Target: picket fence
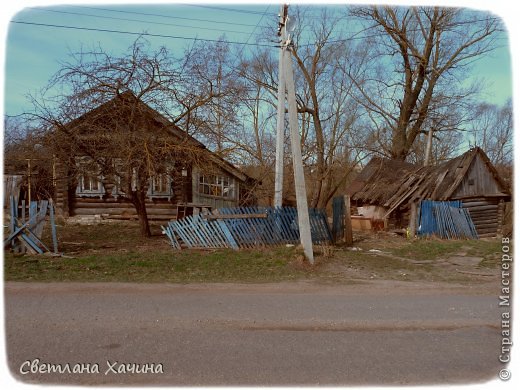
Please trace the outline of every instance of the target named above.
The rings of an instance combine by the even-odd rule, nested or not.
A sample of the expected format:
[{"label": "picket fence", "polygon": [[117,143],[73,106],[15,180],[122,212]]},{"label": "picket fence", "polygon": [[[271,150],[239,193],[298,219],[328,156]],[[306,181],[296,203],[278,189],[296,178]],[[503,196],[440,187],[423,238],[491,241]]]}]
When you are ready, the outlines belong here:
[{"label": "picket fence", "polygon": [[[167,226],[162,227],[164,233],[169,239],[172,246],[177,249],[181,249],[182,244],[189,248],[231,248],[235,249],[260,247],[272,245],[287,244],[297,244],[300,240],[299,235],[297,209],[289,207],[278,208],[268,207],[238,207],[236,208],[224,208],[217,210],[214,214],[204,215],[192,215],[179,220],[169,222]],[[311,236],[314,244],[328,244],[332,242],[332,236],[327,221],[327,216],[323,210],[309,209],[309,216],[311,227]]]}]

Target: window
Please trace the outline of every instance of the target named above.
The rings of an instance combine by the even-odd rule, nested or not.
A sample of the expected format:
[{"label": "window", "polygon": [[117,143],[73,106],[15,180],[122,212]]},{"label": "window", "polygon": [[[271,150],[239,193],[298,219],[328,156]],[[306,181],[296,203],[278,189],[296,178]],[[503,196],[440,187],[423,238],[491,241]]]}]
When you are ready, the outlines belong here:
[{"label": "window", "polygon": [[100,177],[90,172],[83,171],[78,178],[78,185],[76,191],[79,195],[84,195],[89,196],[93,195],[98,196],[104,194],[104,189]]},{"label": "window", "polygon": [[86,191],[99,191],[100,187],[100,185],[98,177],[90,173],[84,173],[82,177],[83,181],[83,190]]},{"label": "window", "polygon": [[172,181],[169,175],[165,174],[166,173],[162,173],[156,175],[151,178],[151,185],[149,191],[151,195],[171,195],[172,191],[171,192],[171,187]]},{"label": "window", "polygon": [[230,178],[226,176],[214,175],[199,175],[199,193],[203,195],[233,199],[235,196],[234,183],[234,179]]},{"label": "window", "polygon": [[99,166],[88,157],[77,157],[76,160],[77,168],[79,172],[78,177],[78,184],[76,189],[76,193],[82,196],[102,196],[104,192],[104,188],[102,182],[101,183],[102,178],[99,173]]}]

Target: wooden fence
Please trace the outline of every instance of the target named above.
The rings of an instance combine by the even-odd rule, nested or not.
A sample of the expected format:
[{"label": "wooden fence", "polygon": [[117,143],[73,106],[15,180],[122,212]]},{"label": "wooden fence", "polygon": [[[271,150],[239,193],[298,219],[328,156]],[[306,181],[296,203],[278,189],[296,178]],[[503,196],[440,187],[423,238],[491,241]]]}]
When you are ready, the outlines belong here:
[{"label": "wooden fence", "polygon": [[[270,245],[289,244],[296,244],[300,241],[296,208],[271,208],[249,207],[239,207],[237,208],[224,208],[217,210],[214,214],[204,215],[194,215],[175,221],[171,221],[163,230],[174,248],[180,249],[182,244],[190,248],[231,248],[235,249],[261,247]],[[312,241],[316,244],[328,244],[332,242],[332,238],[325,213],[321,210],[309,209]]]},{"label": "wooden fence", "polygon": [[28,205],[28,218],[26,218],[26,207],[25,200],[21,200],[21,210],[19,210],[18,198],[11,195],[9,205],[9,235],[4,241],[4,249],[9,248],[17,253],[23,253],[28,252],[32,254],[42,254],[46,252],[52,252],[42,240],[42,236],[48,212],[51,231],[53,253],[58,255],[58,243],[55,220],[54,207],[52,200],[31,201]]}]

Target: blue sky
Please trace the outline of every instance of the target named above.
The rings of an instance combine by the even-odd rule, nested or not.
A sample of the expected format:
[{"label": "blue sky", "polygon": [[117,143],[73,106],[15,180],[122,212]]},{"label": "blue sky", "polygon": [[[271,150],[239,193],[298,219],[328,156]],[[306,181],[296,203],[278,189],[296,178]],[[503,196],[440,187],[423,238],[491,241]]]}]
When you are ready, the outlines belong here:
[{"label": "blue sky", "polygon": [[[147,37],[155,48],[165,44],[172,52],[181,54],[184,47],[190,43],[192,38],[217,39],[224,33],[227,40],[251,44],[258,43],[255,35],[271,21],[277,19],[279,4],[263,2],[253,4],[237,3],[233,4],[193,2],[189,4],[159,4],[152,6],[132,5],[122,3],[118,6],[86,2],[70,1],[68,6],[58,6],[39,1],[45,8],[34,8],[34,2],[22,1],[5,21],[7,36],[5,49],[5,95],[4,108],[6,114],[15,115],[31,108],[24,96],[29,92],[41,89],[60,67],[59,62],[67,60],[69,51],[78,51],[82,46],[89,47],[99,45],[116,55],[121,54],[136,39],[136,35],[35,25],[9,23],[9,19],[13,21],[107,30],[175,36],[179,38]],[[502,104],[512,95],[511,66],[507,32],[501,39],[503,46],[475,64],[471,77],[481,79],[484,83],[482,99],[497,104]]]}]

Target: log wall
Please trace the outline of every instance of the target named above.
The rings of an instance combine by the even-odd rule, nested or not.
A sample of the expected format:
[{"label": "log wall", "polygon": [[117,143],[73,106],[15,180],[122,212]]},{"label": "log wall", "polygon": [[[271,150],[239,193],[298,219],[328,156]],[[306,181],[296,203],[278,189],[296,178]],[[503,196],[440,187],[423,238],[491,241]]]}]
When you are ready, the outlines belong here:
[{"label": "log wall", "polygon": [[[107,218],[114,219],[119,219],[126,220],[137,219],[137,215],[134,207],[131,202],[117,199],[81,198],[76,198],[75,206],[71,215],[78,216],[107,215]],[[177,206],[170,202],[157,200],[151,201],[147,200],[146,205],[149,220],[157,220],[163,221],[175,219],[177,212]]]},{"label": "log wall", "polygon": [[472,199],[463,200],[463,207],[468,210],[477,230],[479,237],[494,237],[501,233],[503,213],[502,207],[499,207],[500,203],[498,198],[474,198]]}]

